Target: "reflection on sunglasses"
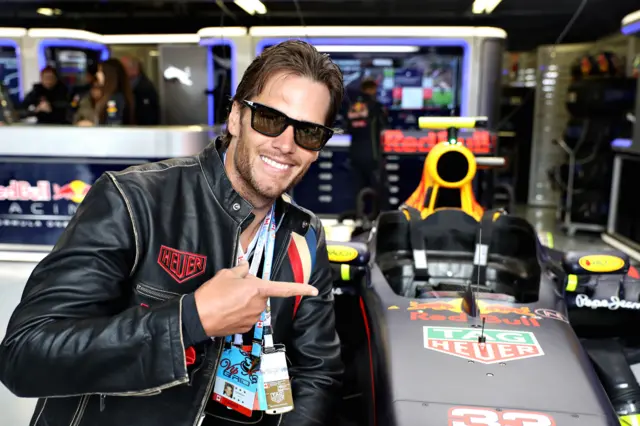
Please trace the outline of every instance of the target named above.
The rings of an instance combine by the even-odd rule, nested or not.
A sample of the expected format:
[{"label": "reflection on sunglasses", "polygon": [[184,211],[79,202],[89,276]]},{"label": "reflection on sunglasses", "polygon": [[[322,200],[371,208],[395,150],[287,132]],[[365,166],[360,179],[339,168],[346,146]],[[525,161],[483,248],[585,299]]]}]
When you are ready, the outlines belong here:
[{"label": "reflection on sunglasses", "polygon": [[330,128],[320,124],[297,120],[289,117],[285,114],[271,107],[243,99],[242,103],[251,109],[251,127],[257,132],[270,137],[276,137],[280,135],[291,125],[294,129],[294,140],[297,145],[304,149],[315,151],[320,151],[328,141],[334,135],[334,130]]}]

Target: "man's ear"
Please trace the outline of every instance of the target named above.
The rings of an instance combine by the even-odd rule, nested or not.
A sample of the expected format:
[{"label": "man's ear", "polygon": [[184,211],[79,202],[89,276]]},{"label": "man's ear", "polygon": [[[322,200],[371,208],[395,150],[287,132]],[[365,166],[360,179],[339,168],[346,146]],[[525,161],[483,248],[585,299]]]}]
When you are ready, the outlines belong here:
[{"label": "man's ear", "polygon": [[239,102],[233,101],[232,105],[228,120],[228,124],[227,128],[230,134],[235,137],[239,136],[240,130],[240,123],[241,111]]}]

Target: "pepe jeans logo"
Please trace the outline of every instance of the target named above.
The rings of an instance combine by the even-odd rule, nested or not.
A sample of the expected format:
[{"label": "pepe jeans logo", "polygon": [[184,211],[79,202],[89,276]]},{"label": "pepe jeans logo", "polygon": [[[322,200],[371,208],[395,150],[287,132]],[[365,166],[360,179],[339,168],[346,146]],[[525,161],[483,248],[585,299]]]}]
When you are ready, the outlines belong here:
[{"label": "pepe jeans logo", "polygon": [[578,294],[575,299],[576,307],[581,308],[589,308],[594,309],[605,308],[611,310],[625,309],[634,310],[640,310],[640,303],[622,300],[616,296],[612,296],[609,300],[605,299],[592,299],[588,296],[584,294]]}]

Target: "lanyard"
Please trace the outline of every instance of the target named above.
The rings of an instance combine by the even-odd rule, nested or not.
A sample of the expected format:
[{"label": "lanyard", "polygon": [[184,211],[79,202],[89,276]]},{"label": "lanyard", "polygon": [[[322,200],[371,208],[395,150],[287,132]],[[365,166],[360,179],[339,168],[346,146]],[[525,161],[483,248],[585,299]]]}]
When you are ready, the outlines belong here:
[{"label": "lanyard", "polygon": [[[273,206],[264,221],[256,236],[248,248],[247,252],[254,251],[249,270],[249,274],[256,276],[261,262],[264,256],[262,272],[262,280],[270,280],[275,244],[276,229],[275,212],[275,206]],[[267,305],[265,310],[262,314],[259,322],[254,329],[253,343],[251,352],[254,357],[259,357],[262,351],[262,343],[267,348],[273,347],[273,337],[271,331],[271,320],[270,299],[267,299]],[[234,344],[242,346],[243,342],[243,336],[237,333],[234,337]],[[244,259],[246,255],[242,251],[243,248],[239,247],[238,258],[238,262]]]},{"label": "lanyard", "polygon": [[[270,280],[275,246],[275,240],[277,228],[275,213],[275,202],[270,211],[265,218],[258,232],[251,242],[245,254],[239,244],[237,258],[238,262],[247,259],[253,255],[249,270],[249,274],[256,276],[261,262],[264,256],[262,275],[262,280]],[[254,328],[253,344],[252,346],[251,355],[257,358],[261,356],[263,343],[266,348],[273,348],[273,338],[271,330],[271,315],[270,298],[268,298],[265,311],[261,315],[260,320]],[[234,336],[234,344],[241,346],[243,343],[243,337],[241,333]],[[226,151],[222,160],[226,162]]]}]

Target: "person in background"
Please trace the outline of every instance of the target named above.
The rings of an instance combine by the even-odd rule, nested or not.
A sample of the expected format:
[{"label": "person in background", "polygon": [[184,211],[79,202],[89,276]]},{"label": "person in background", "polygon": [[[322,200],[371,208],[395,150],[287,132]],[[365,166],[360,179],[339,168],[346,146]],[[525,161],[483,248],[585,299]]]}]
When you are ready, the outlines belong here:
[{"label": "person in background", "polygon": [[363,189],[368,187],[377,190],[381,189],[380,182],[380,163],[381,157],[380,136],[382,131],[386,126],[387,119],[385,110],[382,104],[378,102],[376,97],[378,85],[374,79],[364,79],[361,83],[361,92],[350,105],[347,115],[348,131],[351,136],[351,141],[349,155],[355,184],[356,196]]},{"label": "person in background", "polygon": [[37,119],[38,124],[69,124],[68,113],[70,106],[70,102],[67,87],[60,81],[57,71],[52,67],[48,66],[41,70],[41,82],[34,85],[32,90],[26,96],[22,104],[22,109],[26,110],[29,115],[35,115]]},{"label": "person in background", "polygon": [[9,91],[8,87],[0,80],[0,126],[7,124],[11,124],[15,123],[19,119],[13,105]]},{"label": "person in background", "polygon": [[137,125],[160,125],[160,112],[158,95],[156,89],[150,79],[144,73],[140,61],[133,57],[125,56],[120,59],[125,69],[131,84],[135,101],[135,113]]},{"label": "person in background", "polygon": [[96,104],[102,97],[103,93],[102,87],[96,81],[90,90],[89,94],[83,97],[80,101],[76,112],[73,119],[73,124],[75,125],[84,127],[89,126],[93,126],[97,123]]},{"label": "person in background", "polygon": [[72,109],[76,110],[83,98],[90,97],[90,92],[94,87],[94,86],[97,81],[96,76],[98,69],[98,64],[88,66],[84,78],[84,83],[76,86],[72,88],[70,92],[71,104]]},{"label": "person in background", "polygon": [[98,124],[117,125],[133,125],[136,123],[135,118],[135,102],[133,93],[131,89],[130,83],[123,66],[117,59],[109,59],[99,64],[96,76],[97,81],[102,90],[102,97],[96,101],[95,108]]}]

